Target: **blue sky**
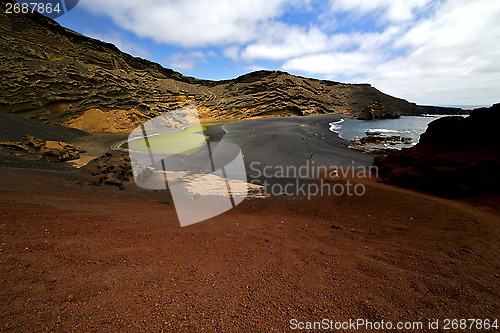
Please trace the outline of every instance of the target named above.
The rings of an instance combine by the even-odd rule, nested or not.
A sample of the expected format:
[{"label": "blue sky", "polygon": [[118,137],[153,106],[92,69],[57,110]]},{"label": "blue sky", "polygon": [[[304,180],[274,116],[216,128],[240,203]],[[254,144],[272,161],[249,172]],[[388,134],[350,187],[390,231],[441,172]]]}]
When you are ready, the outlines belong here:
[{"label": "blue sky", "polygon": [[60,24],[88,36],[112,43],[125,52],[160,63],[185,75],[214,80],[227,79],[258,69],[282,70],[294,74],[349,83],[369,83],[383,92],[421,104],[444,105],[488,105],[500,101],[500,1],[492,0],[223,0],[81,0],[74,9],[57,19]]}]

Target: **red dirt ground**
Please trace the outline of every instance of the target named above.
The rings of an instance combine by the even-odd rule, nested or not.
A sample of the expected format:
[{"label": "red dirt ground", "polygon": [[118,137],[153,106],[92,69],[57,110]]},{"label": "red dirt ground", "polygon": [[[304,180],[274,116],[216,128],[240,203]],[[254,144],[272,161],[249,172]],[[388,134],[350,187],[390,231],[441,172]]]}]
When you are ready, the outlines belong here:
[{"label": "red dirt ground", "polygon": [[425,328],[406,331],[451,332],[425,329],[429,319],[464,318],[499,319],[499,247],[500,198],[477,198],[453,201],[364,180],[368,192],[362,197],[315,197],[310,201],[300,198],[248,199],[235,209],[218,217],[180,229],[173,206],[159,203],[163,193],[145,191],[131,185],[124,192],[112,187],[81,186],[65,179],[60,172],[0,168],[0,327],[2,331],[34,332],[107,331],[192,332],[290,332],[290,320],[295,319],[301,322],[323,320],[345,321],[361,318],[374,321],[421,321]]}]

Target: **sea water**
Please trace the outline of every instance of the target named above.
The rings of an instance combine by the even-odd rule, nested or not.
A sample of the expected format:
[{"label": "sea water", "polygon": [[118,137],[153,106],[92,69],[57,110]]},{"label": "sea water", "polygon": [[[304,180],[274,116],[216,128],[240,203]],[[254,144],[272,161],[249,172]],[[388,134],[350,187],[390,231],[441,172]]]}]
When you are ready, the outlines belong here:
[{"label": "sea water", "polygon": [[423,115],[421,116],[402,116],[397,119],[368,120],[346,119],[342,119],[338,121],[330,123],[330,131],[339,134],[340,137],[347,140],[353,140],[367,136],[366,132],[375,132],[379,133],[383,136],[399,136],[413,139],[410,144],[403,144],[391,145],[387,144],[383,145],[371,145],[366,148],[391,148],[398,149],[410,147],[418,143],[421,134],[426,130],[429,123],[437,119],[447,115]]}]

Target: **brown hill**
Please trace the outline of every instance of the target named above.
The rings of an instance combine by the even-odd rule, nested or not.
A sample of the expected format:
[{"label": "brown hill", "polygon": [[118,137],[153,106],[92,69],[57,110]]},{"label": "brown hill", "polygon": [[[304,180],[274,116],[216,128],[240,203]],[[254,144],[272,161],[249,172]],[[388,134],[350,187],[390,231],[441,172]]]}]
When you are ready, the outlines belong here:
[{"label": "brown hill", "polygon": [[[89,38],[61,26],[53,20],[37,13],[21,14],[6,14],[0,11],[0,69],[2,73],[2,84],[0,88],[0,111],[16,113],[49,123],[67,125],[87,131],[123,131],[135,127],[137,123],[172,109],[195,102],[202,117],[208,119],[237,119],[258,117],[307,115],[362,110],[375,101],[382,103],[388,113],[419,113],[419,107],[404,100],[389,96],[366,84],[344,84],[336,82],[304,78],[277,71],[261,71],[248,74],[232,80],[216,81],[201,80],[185,76],[158,64],[123,53],[113,45]],[[0,0],[3,8],[7,0]],[[111,119],[104,123],[101,119]]]}]

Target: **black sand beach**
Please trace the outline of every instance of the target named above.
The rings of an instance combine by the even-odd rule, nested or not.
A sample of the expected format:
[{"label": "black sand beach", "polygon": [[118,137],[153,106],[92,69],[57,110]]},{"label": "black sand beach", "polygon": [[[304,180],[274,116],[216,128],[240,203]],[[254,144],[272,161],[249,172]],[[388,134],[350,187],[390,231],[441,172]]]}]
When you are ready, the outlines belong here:
[{"label": "black sand beach", "polygon": [[267,194],[280,195],[288,184],[288,193],[305,193],[300,191],[302,185],[316,184],[320,186],[318,182],[326,173],[334,169],[345,170],[351,177],[353,171],[369,170],[372,165],[373,155],[352,150],[348,148],[349,142],[338,137],[338,134],[329,131],[329,123],[341,119],[343,115],[322,115],[316,116],[285,118],[271,118],[250,120],[227,124],[222,126],[226,134],[222,137],[222,142],[230,142],[238,145],[243,153],[248,182],[266,186]]},{"label": "black sand beach", "polygon": [[346,145],[350,142],[339,138],[337,134],[329,131],[329,123],[340,119],[346,116],[338,115],[321,115],[315,116],[284,118],[269,118],[244,121],[223,125],[223,129],[227,132],[223,140],[237,144],[241,149],[248,163],[258,162],[263,166],[282,166],[293,165],[297,166],[304,165],[308,160],[318,166],[329,166],[346,167],[354,165],[359,166],[368,166],[372,164],[373,156],[348,149]]}]

